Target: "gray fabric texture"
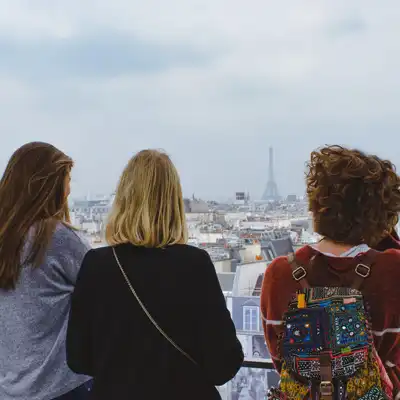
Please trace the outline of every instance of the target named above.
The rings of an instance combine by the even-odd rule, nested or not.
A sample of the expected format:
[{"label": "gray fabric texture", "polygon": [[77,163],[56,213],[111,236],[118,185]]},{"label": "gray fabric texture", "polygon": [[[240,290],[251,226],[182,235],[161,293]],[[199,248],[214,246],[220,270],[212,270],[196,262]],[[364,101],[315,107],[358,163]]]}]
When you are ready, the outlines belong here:
[{"label": "gray fabric texture", "polygon": [[81,263],[90,246],[76,231],[60,223],[57,226],[41,266],[37,268],[28,265],[23,268],[16,289],[12,291],[0,290],[0,400],[49,400],[66,393],[88,381],[89,377],[77,375],[70,371],[66,363],[65,343],[70,305],[70,299]]}]

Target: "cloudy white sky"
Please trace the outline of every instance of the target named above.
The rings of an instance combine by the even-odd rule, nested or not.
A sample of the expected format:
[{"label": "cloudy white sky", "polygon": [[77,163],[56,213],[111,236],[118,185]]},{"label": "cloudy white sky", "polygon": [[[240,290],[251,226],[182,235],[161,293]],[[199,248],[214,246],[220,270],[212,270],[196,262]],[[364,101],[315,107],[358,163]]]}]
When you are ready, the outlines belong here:
[{"label": "cloudy white sky", "polygon": [[399,111],[400,99],[400,3],[396,0],[311,1],[227,0],[0,0],[0,170],[4,167],[12,151],[25,142],[35,140],[50,141],[75,158],[74,185],[75,194],[112,191],[124,163],[138,150],[149,147],[164,148],[172,157],[180,171],[185,194],[206,197],[230,197],[234,191],[248,189],[255,198],[261,197],[267,178],[268,146],[274,146],[276,155],[276,179],[282,194],[304,192],[304,164],[311,150],[326,143],[354,146],[392,159],[400,167]]}]

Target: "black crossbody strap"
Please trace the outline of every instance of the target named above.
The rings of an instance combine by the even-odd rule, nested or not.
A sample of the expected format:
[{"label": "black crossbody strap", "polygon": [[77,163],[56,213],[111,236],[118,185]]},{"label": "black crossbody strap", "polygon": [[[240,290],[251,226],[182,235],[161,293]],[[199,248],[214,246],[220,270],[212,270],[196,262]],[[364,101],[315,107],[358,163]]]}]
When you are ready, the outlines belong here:
[{"label": "black crossbody strap", "polygon": [[140,306],[148,318],[154,326],[165,339],[177,350],[184,356],[194,364],[198,365],[196,361],[188,354],[168,336],[165,332],[158,324],[151,315],[137,294],[123,268],[117,255],[114,247],[112,248],[114,257],[119,268],[130,290]]}]

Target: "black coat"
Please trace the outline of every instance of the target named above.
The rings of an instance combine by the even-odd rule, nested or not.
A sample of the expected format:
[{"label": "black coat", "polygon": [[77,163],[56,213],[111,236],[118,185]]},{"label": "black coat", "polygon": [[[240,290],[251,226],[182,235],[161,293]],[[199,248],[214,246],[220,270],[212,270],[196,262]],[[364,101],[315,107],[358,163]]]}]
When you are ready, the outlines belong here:
[{"label": "black coat", "polygon": [[91,250],[84,259],[73,296],[67,339],[67,358],[69,367],[77,373],[94,377],[93,399],[100,400],[141,400],[154,399],[195,400],[220,399],[219,395],[214,386],[223,384],[233,378],[243,362],[243,352],[223,296],[212,261],[205,251],[187,245],[176,245],[161,249],[151,249],[125,244],[116,247],[117,254],[132,285],[152,316],[166,333],[197,362],[198,366],[194,365],[173,347],[156,329],[147,318],[129,289],[117,265],[110,247]]}]

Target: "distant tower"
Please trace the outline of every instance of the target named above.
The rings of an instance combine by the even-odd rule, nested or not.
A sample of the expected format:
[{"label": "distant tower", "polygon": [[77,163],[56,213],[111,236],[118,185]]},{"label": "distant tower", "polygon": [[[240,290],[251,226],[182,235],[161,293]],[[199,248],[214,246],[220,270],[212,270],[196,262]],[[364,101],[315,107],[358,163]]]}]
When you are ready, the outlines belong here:
[{"label": "distant tower", "polygon": [[273,149],[271,146],[269,149],[269,176],[266,188],[262,197],[262,200],[278,200],[279,198],[278,189],[274,176],[274,166],[273,153]]}]

